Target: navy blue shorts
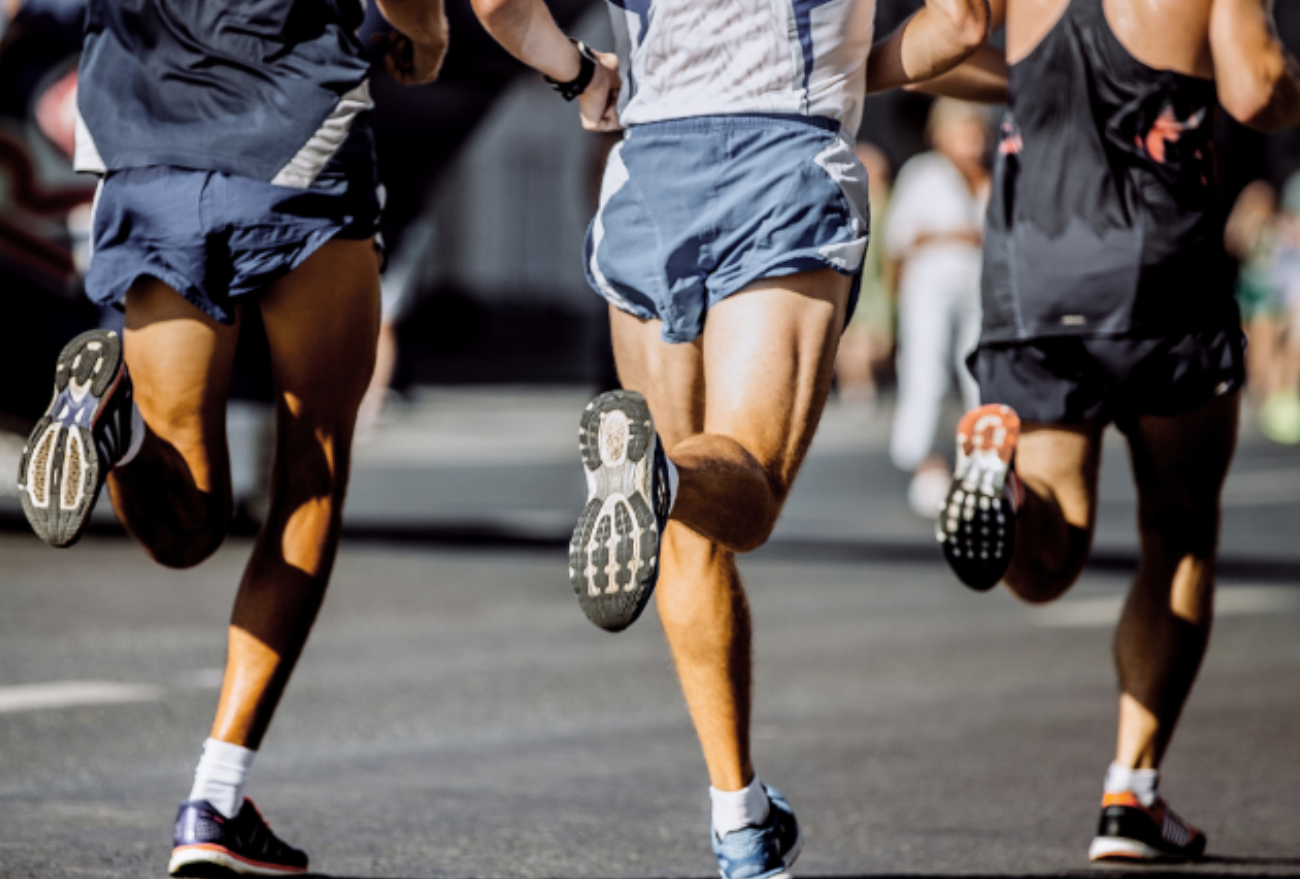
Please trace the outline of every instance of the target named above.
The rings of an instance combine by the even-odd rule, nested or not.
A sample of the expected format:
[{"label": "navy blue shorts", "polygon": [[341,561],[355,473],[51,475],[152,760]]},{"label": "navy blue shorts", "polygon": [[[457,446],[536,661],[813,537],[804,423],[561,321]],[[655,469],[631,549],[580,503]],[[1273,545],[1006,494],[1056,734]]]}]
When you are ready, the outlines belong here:
[{"label": "navy blue shorts", "polygon": [[662,320],[662,339],[674,343],[690,342],[702,332],[708,309],[755,281],[830,267],[855,279],[849,313],[856,298],[869,227],[866,172],[836,122],[818,117],[763,115],[695,117],[633,126],[609,157],[602,186],[601,204],[586,237],[586,274],[591,287],[614,306],[639,318]]},{"label": "navy blue shorts", "polygon": [[363,241],[377,235],[381,200],[370,131],[363,120],[356,120],[348,139],[305,190],[219,172],[159,166],[113,171],[103,179],[94,210],[92,256],[85,284],[88,297],[97,303],[122,307],[128,290],[141,277],[152,276],[166,283],[203,313],[227,325],[234,322],[233,298],[262,290],[298,266],[333,237]]}]

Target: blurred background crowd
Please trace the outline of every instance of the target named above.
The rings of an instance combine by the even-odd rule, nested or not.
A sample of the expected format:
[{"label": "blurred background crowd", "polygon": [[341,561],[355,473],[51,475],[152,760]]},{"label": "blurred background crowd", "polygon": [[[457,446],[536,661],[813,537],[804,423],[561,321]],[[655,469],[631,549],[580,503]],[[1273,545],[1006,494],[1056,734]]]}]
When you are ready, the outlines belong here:
[{"label": "blurred background crowd", "polygon": [[[362,439],[401,414],[404,397],[429,385],[585,386],[601,390],[616,384],[603,301],[590,292],[581,273],[582,236],[595,204],[603,161],[614,140],[581,131],[575,112],[497,47],[474,20],[467,3],[448,3],[453,44],[439,82],[416,89],[399,88],[376,64],[373,120],[386,199],[384,234],[388,254],[380,361],[362,415]],[[981,230],[997,110],[901,92],[868,99],[857,148],[870,173],[873,235],[859,307],[845,333],[837,363],[837,404],[891,418],[889,452],[894,465],[912,475],[907,501],[918,514],[929,516],[947,487],[948,445],[957,412],[975,403],[976,388],[963,363],[978,337]],[[0,348],[0,493],[11,490],[8,462],[48,400],[47,368],[67,338],[88,327],[121,321],[118,314],[97,311],[80,295],[95,182],[72,171],[78,57],[84,0],[0,0],[0,274],[4,326],[18,343]],[[1300,141],[1294,133],[1265,138],[1220,115],[1217,143],[1225,237],[1250,343],[1248,419],[1276,443],[1300,445]],[[255,324],[249,321],[237,368],[231,424],[234,449],[237,495],[256,497],[265,419],[264,355]],[[597,46],[610,46],[605,4],[594,0],[550,0],[554,15],[569,32]],[[891,30],[919,4],[910,0],[879,0],[877,30]],[[1285,43],[1300,50],[1300,8],[1284,3],[1275,11]],[[371,4],[365,29],[376,34],[386,27]]]}]

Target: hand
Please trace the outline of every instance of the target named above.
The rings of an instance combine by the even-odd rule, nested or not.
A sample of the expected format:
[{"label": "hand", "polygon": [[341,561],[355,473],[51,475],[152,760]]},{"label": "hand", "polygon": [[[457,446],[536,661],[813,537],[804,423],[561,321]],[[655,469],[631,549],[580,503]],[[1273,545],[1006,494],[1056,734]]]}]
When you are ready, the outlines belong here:
[{"label": "hand", "polygon": [[394,80],[403,85],[415,85],[435,81],[440,70],[448,47],[448,33],[447,22],[444,15],[440,32],[419,43],[398,31],[372,36],[372,43],[385,52],[386,67]]},{"label": "hand", "polygon": [[616,132],[622,129],[617,116],[618,99],[621,87],[618,59],[615,54],[594,52],[597,62],[592,80],[584,92],[577,97],[583,126],[586,130],[601,132]]}]

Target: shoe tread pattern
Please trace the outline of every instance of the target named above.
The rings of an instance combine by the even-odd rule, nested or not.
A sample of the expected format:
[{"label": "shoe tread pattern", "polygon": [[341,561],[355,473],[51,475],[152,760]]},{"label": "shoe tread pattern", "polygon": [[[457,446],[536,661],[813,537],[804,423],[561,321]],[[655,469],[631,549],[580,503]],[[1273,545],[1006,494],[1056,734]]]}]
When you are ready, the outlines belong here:
[{"label": "shoe tread pattern", "polygon": [[[584,411],[579,427],[579,448],[592,493],[580,517],[569,548],[569,579],[583,611],[595,625],[612,632],[620,631],[636,620],[644,609],[657,581],[660,528],[644,489],[656,481],[648,470],[654,467],[657,441],[648,407],[643,397],[635,392],[617,391],[598,396]],[[601,457],[601,430],[607,430],[605,443],[617,445],[612,463]],[[618,430],[610,430],[607,423],[613,421]]]},{"label": "shoe tread pattern", "polygon": [[20,461],[18,483],[23,511],[38,537],[54,547],[70,547],[80,539],[108,472],[97,449],[93,432],[109,394],[120,381],[123,369],[121,338],[114,332],[94,329],[75,338],[63,349],[57,362],[54,393],[49,407],[31,434]]}]

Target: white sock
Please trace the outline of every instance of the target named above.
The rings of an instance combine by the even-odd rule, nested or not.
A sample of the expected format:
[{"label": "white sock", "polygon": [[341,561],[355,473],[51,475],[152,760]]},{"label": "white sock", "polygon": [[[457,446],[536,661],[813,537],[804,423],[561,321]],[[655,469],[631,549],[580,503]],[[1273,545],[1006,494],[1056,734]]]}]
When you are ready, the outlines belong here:
[{"label": "white sock", "polygon": [[139,452],[145,437],[146,428],[138,408],[132,400],[131,433],[130,443],[124,455],[113,465],[119,467],[130,463]]},{"label": "white sock", "polygon": [[243,790],[249,778],[253,762],[257,752],[243,747],[209,738],[205,741],[202,755],[195,772],[195,777],[189,800],[206,800],[227,818],[235,818],[243,804]]},{"label": "white sock", "polygon": [[668,475],[669,503],[669,511],[670,513],[677,494],[679,482],[679,475],[677,467],[669,457],[665,454],[664,458]]},{"label": "white sock", "polygon": [[1115,793],[1132,792],[1144,806],[1151,806],[1158,798],[1159,771],[1155,769],[1130,769],[1112,762],[1107,771],[1104,786],[1105,793]]},{"label": "white sock", "polygon": [[768,818],[770,803],[760,780],[756,774],[750,784],[739,791],[731,792],[721,791],[710,786],[710,796],[712,807],[712,823],[715,834],[721,839],[728,833],[747,827],[761,826]]}]

